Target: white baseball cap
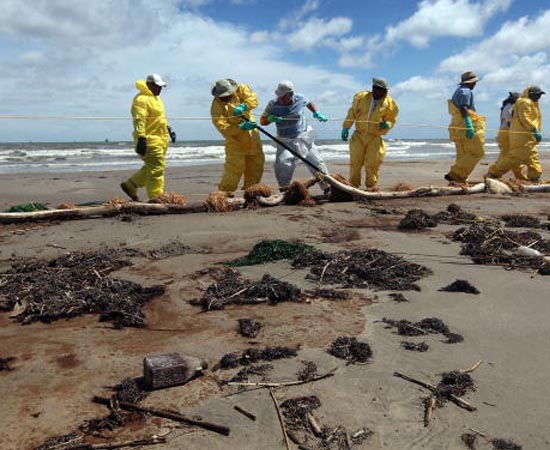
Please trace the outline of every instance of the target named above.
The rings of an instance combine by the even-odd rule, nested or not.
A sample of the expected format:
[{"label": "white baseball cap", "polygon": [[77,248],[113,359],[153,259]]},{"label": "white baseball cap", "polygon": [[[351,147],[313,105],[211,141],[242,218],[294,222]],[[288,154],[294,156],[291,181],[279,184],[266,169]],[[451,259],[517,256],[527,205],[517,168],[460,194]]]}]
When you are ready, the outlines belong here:
[{"label": "white baseball cap", "polygon": [[156,85],[161,87],[165,87],[167,85],[165,81],[164,82],[160,75],[154,73],[147,76],[146,81],[148,83],[152,83]]},{"label": "white baseball cap", "polygon": [[290,81],[281,81],[278,85],[277,90],[276,88],[275,93],[277,97],[281,97],[291,92],[294,92],[294,86],[292,82]]}]

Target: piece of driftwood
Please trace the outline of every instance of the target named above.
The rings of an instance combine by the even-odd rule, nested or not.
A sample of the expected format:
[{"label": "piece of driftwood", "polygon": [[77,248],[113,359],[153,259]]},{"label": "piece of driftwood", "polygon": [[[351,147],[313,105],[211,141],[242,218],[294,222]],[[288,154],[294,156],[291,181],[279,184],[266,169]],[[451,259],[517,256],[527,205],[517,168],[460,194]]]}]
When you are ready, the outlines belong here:
[{"label": "piece of driftwood", "polygon": [[[184,416],[178,413],[144,407],[128,402],[119,401],[117,404],[122,409],[130,411],[135,411],[169,419],[186,424],[196,426],[211,431],[227,436],[230,434],[230,429],[225,426],[203,421],[195,420]],[[109,406],[111,405],[111,399],[97,396],[93,396],[93,401],[97,403]]]},{"label": "piece of driftwood", "polygon": [[[437,387],[429,383],[408,376],[404,374],[398,372],[394,372],[394,376],[401,378],[405,380],[419,385],[433,392],[437,392]],[[459,397],[449,393],[447,397],[457,405],[469,411],[474,411],[477,409],[471,405],[467,402]]]},{"label": "piece of driftwood", "polygon": [[257,420],[256,419],[256,416],[237,405],[236,406],[235,404],[234,409],[247,417],[253,421]]},{"label": "piece of driftwood", "polygon": [[284,440],[287,450],[291,450],[291,446],[289,440],[289,439],[284,421],[282,415],[278,402],[273,389],[272,387],[269,387],[269,391],[274,404],[276,409],[277,414],[283,434]]},{"label": "piece of driftwood", "polygon": [[260,387],[265,387],[269,388],[278,387],[293,386],[300,385],[316,381],[333,376],[337,369],[336,367],[329,372],[319,376],[313,378],[309,380],[301,380],[285,382],[229,382],[228,381],[227,385],[232,386],[237,386]]},{"label": "piece of driftwood", "polygon": [[[0,223],[10,223],[31,222],[45,220],[59,220],[84,219],[96,217],[113,216],[123,214],[152,215],[175,214],[182,214],[202,212],[206,212],[207,209],[203,202],[199,202],[187,205],[179,205],[133,202],[125,202],[125,203],[67,209],[57,209],[41,211],[13,213],[0,213]],[[230,199],[235,209],[244,205],[244,199]]]},{"label": "piece of driftwood", "polygon": [[154,436],[148,439],[144,439],[129,441],[108,443],[88,444],[84,443],[74,444],[70,444],[67,446],[60,447],[60,450],[109,450],[122,448],[127,447],[137,447],[153,445],[164,443],[166,443],[166,438],[159,436]]}]

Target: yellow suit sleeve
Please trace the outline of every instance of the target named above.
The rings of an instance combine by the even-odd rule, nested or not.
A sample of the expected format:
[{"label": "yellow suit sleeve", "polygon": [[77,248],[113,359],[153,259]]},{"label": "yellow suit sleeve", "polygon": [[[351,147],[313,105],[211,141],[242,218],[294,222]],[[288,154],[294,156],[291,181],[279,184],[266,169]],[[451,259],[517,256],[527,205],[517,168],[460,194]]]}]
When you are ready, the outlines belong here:
[{"label": "yellow suit sleeve", "polygon": [[133,124],[135,135],[138,137],[146,137],[146,122],[148,111],[147,102],[139,96],[134,99],[132,105],[131,112],[133,120]]}]

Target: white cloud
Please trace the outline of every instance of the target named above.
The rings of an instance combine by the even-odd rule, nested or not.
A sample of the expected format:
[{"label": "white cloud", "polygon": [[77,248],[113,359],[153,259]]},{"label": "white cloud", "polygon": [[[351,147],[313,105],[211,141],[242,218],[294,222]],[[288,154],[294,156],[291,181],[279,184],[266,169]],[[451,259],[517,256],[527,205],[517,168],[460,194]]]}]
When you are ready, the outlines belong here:
[{"label": "white cloud", "polygon": [[350,32],[352,28],[352,23],[351,19],[343,17],[337,17],[327,20],[314,18],[309,20],[302,25],[300,29],[288,35],[287,40],[291,47],[296,50],[308,50],[318,45],[322,44],[324,40],[330,37],[339,37]]},{"label": "white cloud", "polygon": [[306,16],[315,11],[319,8],[319,0],[307,0],[302,7],[296,11],[290,11],[284,18],[280,20],[279,25],[279,29],[286,29],[294,27],[298,23],[302,21]]},{"label": "white cloud", "polygon": [[394,26],[386,28],[385,41],[390,44],[400,40],[405,40],[415,47],[426,47],[432,39],[445,36],[462,37],[471,37],[481,35],[485,24],[495,13],[508,10],[511,0],[489,0],[482,2],[475,2],[468,0],[422,0],[419,5],[418,10],[410,17]]}]

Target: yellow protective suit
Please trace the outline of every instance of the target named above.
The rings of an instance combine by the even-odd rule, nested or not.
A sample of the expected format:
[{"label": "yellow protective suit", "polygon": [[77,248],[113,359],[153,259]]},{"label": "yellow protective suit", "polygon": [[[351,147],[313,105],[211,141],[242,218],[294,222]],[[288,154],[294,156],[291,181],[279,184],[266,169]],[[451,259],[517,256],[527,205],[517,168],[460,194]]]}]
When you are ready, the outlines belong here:
[{"label": "yellow protective suit", "polygon": [[494,178],[499,178],[510,170],[515,170],[523,165],[527,166],[527,179],[534,182],[540,181],[542,174],[542,168],[540,162],[537,147],[537,143],[533,131],[535,128],[540,131],[542,124],[542,118],[540,108],[538,103],[530,99],[528,95],[530,86],[528,86],[524,91],[521,98],[518,99],[515,104],[510,129],[510,151],[506,158],[499,159],[496,163],[490,166],[488,172],[488,176]]},{"label": "yellow protective suit", "polygon": [[164,185],[165,157],[168,146],[168,124],[165,114],[164,104],[161,98],[150,91],[144,80],[138,80],[135,85],[139,91],[134,98],[131,108],[131,112],[133,120],[133,130],[134,146],[139,137],[146,137],[147,149],[145,155],[141,156],[144,164],[141,169],[132,175],[125,184],[130,188],[146,187],[149,199],[155,198],[164,193]]},{"label": "yellow protective suit", "polygon": [[[355,123],[355,130],[349,142],[350,154],[350,183],[355,187],[359,187],[361,183],[361,173],[364,166],[366,173],[365,184],[367,188],[375,186],[378,180],[380,167],[383,161],[386,151],[385,144],[382,136],[388,133],[397,120],[398,110],[397,103],[387,94],[373,109],[367,122],[369,110],[373,99],[371,91],[362,91],[355,95],[352,104],[342,125],[343,128],[351,128]],[[390,127],[381,130],[379,125],[381,121],[386,121]]]},{"label": "yellow protective suit", "polygon": [[216,97],[212,100],[211,111],[212,122],[225,139],[225,158],[224,173],[218,187],[220,191],[231,193],[237,189],[241,177],[244,173],[243,190],[259,182],[263,174],[265,158],[258,130],[244,131],[237,126],[243,121],[238,117],[233,115],[233,108],[242,103],[246,104],[248,108],[243,115],[253,122],[254,120],[251,110],[258,106],[258,96],[246,85],[240,83],[228,102],[224,102]]},{"label": "yellow protective suit", "polygon": [[450,98],[448,101],[448,111],[451,116],[451,122],[448,128],[450,140],[454,142],[456,150],[456,156],[455,163],[451,168],[448,174],[452,181],[462,183],[466,183],[468,177],[474,169],[476,165],[484,156],[485,134],[486,120],[484,116],[480,116],[473,110],[468,110],[474,129],[474,136],[470,139],[466,137],[466,132],[464,120],[459,109],[455,105]]},{"label": "yellow protective suit", "polygon": [[[507,158],[509,154],[510,150],[510,134],[508,128],[500,128],[496,138],[500,151],[499,155],[495,164],[499,163]],[[523,165],[512,168],[515,178],[519,180],[527,180],[527,178],[522,171]]]}]

